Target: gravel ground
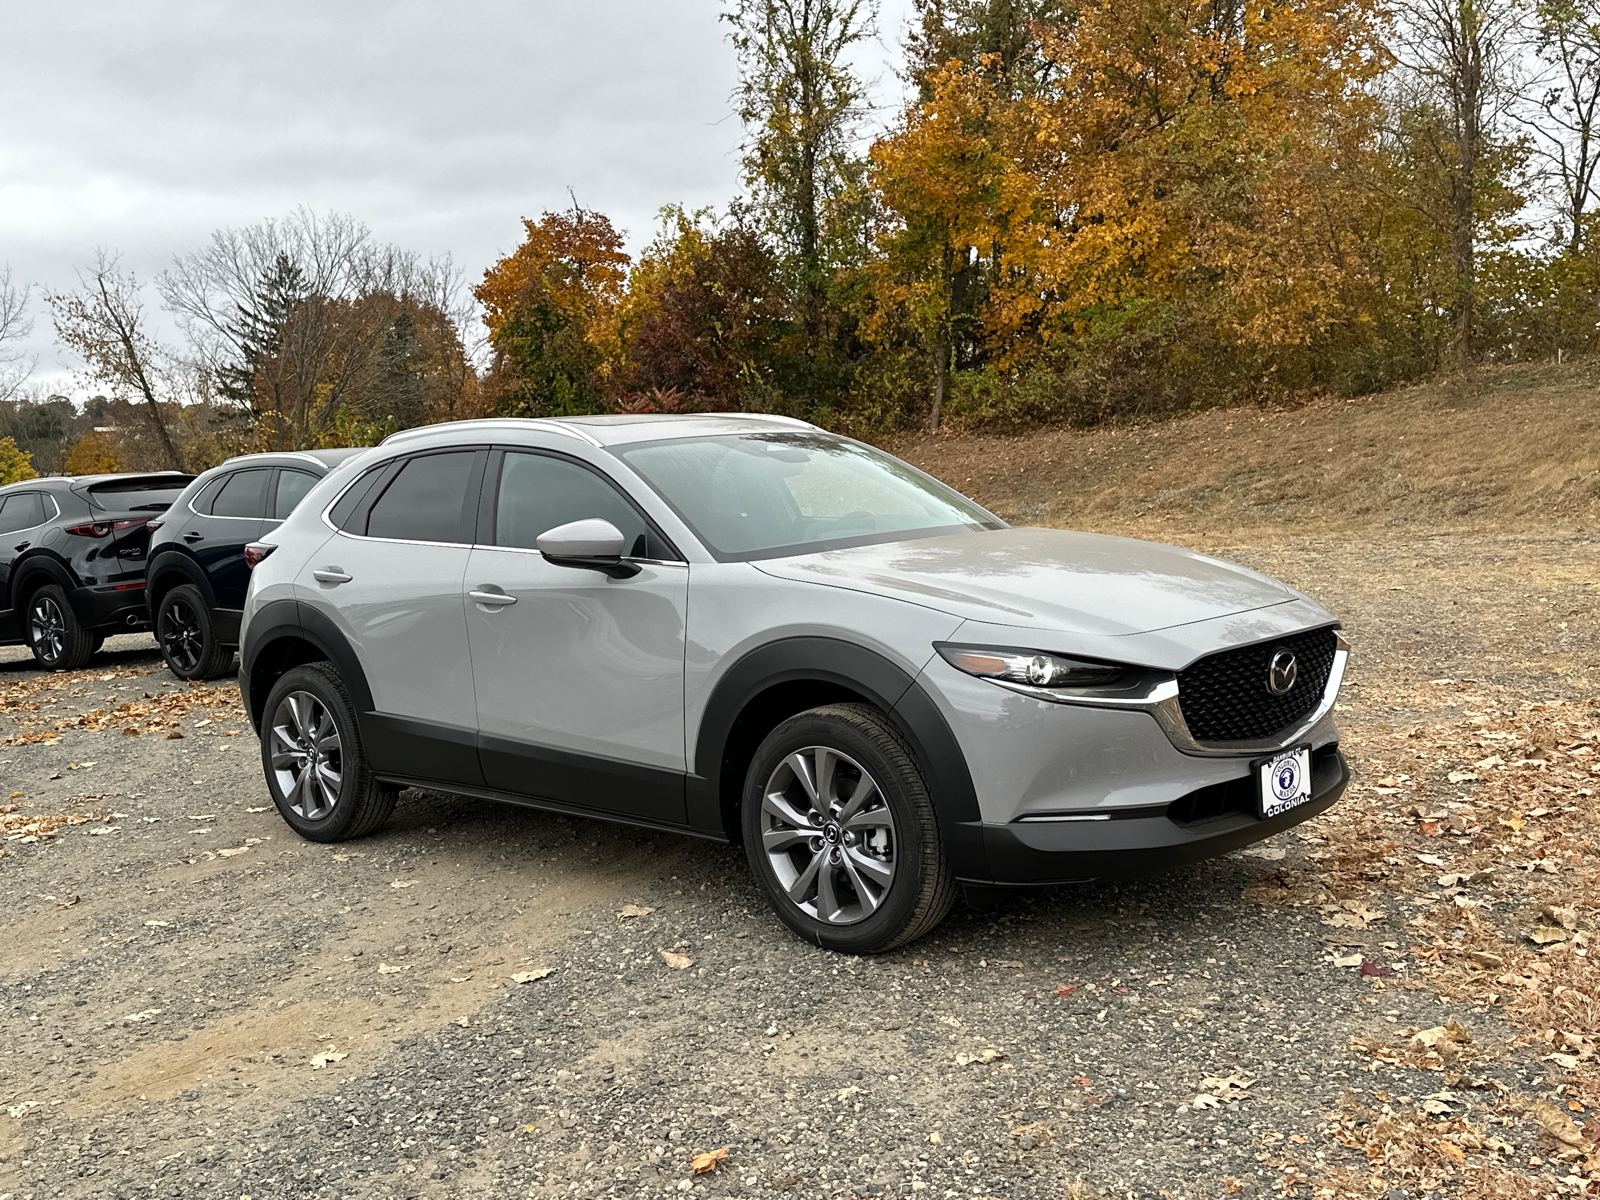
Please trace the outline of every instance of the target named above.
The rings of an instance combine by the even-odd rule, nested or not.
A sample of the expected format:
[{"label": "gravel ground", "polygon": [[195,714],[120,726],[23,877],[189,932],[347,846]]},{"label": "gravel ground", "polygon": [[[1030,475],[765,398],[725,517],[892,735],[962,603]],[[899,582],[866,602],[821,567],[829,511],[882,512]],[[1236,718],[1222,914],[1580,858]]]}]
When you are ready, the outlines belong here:
[{"label": "gravel ground", "polygon": [[[1357,929],[1247,898],[1262,881],[1316,876],[1324,819],[1249,851],[1150,881],[1025,893],[979,910],[960,905],[930,938],[879,959],[848,959],[796,942],[762,906],[738,849],[441,795],[408,792],[387,829],[364,841],[329,847],[300,842],[268,806],[255,741],[227,689],[194,691],[166,674],[148,638],[116,638],[85,672],[43,679],[20,649],[0,649],[0,745],[0,803],[14,804],[0,869],[6,903],[0,964],[0,1197],[401,1197],[556,1196],[865,1197],[1262,1196],[1341,1167],[1367,1172],[1366,1158],[1328,1134],[1340,1110],[1444,1094],[1443,1109],[1495,1127],[1505,1165],[1550,1195],[1567,1189],[1533,1121],[1510,1115],[1496,1097],[1554,1095],[1549,1066],[1528,1050],[1488,1054],[1449,1080],[1351,1048],[1459,1020],[1481,1046],[1510,1045],[1500,1009],[1449,1002],[1434,990],[1333,965],[1333,957],[1402,958],[1395,922]],[[1600,548],[1593,539],[1450,538],[1229,547],[1228,552],[1318,594],[1343,616],[1356,650],[1345,740],[1360,773],[1363,730],[1386,717],[1361,697],[1383,679],[1471,673],[1533,695],[1592,696],[1600,655],[1594,617]],[[29,836],[22,819],[52,815],[79,821]],[[710,1171],[692,1173],[693,1155],[727,1149]]]}]

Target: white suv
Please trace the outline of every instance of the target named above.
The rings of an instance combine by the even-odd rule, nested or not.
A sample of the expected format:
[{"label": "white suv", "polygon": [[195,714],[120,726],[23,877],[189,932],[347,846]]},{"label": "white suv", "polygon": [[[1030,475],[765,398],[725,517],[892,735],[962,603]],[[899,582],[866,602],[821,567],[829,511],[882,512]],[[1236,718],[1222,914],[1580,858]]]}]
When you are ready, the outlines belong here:
[{"label": "white suv", "polygon": [[261,738],[268,787],[283,818],[304,837],[331,842],[378,829],[404,786],[426,787],[742,843],[773,908],[801,937],[838,950],[873,953],[932,929],[962,886],[975,889],[1149,873],[1259,840],[1331,806],[1349,778],[1331,716],[1347,652],[1332,615],[1271,578],[1175,547],[1069,531],[1011,528],[935,479],[867,446],[782,417],[702,415],[465,422],[408,430],[331,472],[275,533],[246,552],[254,567],[242,626],[240,686]]}]

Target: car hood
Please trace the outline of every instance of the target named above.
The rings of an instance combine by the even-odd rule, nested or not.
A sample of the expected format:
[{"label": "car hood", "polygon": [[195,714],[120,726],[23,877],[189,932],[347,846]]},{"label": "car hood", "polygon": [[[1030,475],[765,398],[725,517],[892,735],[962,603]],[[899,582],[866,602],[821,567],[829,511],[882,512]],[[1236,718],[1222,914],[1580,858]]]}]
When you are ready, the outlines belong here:
[{"label": "car hood", "polygon": [[1103,636],[1139,634],[1237,614],[1301,599],[1297,592],[1257,572],[1173,546],[1113,536],[1042,528],[1009,528],[871,545],[752,563],[769,575],[892,596],[979,622]]}]

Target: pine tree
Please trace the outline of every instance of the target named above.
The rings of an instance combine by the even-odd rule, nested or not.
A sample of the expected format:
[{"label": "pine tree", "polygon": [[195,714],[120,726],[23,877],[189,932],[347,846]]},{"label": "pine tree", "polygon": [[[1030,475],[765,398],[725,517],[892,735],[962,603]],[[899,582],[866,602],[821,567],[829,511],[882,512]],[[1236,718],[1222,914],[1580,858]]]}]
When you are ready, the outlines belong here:
[{"label": "pine tree", "polygon": [[308,291],[302,270],[286,254],[279,252],[271,269],[262,278],[250,305],[237,305],[237,316],[226,327],[238,349],[238,360],[219,369],[218,391],[224,398],[248,407],[253,414],[259,415],[266,406],[261,403],[258,374],[281,350],[284,331],[297,306],[307,298]]}]

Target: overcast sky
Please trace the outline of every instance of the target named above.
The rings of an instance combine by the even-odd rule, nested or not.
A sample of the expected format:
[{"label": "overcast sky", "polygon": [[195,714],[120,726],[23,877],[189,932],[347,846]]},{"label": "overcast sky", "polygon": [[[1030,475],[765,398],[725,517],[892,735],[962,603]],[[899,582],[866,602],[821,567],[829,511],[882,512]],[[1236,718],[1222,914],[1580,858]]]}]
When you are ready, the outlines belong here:
[{"label": "overcast sky", "polygon": [[[465,0],[381,4],[358,0],[196,3],[179,0],[61,4],[0,0],[8,60],[0,78],[0,260],[19,282],[64,289],[97,245],[117,249],[142,281],[154,277],[177,253],[199,247],[214,228],[285,214],[298,205],[353,214],[383,239],[428,255],[448,252],[473,276],[520,241],[519,218],[566,205],[568,190],[625,229],[634,250],[648,240],[661,204],[723,204],[738,191],[740,126],[729,105],[737,71],[716,0]],[[883,0],[879,41],[860,62],[885,107],[899,101],[892,66],[911,0]],[[47,312],[34,301],[37,381],[76,395],[69,376],[76,363],[54,345]]]}]

